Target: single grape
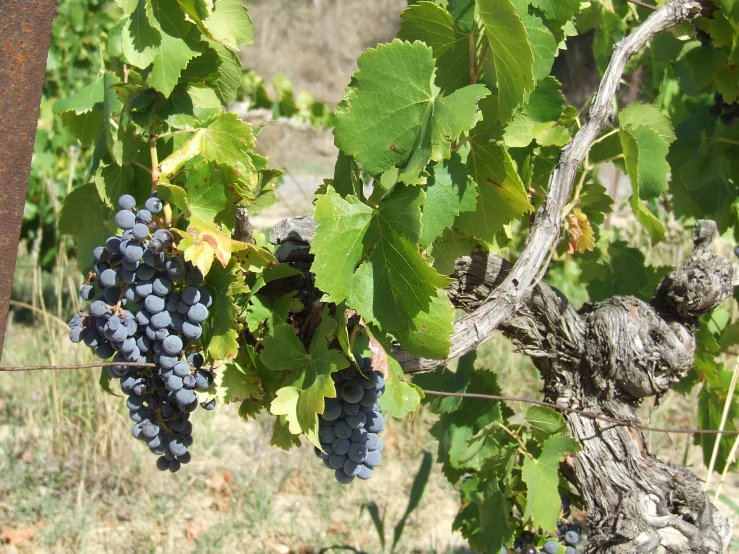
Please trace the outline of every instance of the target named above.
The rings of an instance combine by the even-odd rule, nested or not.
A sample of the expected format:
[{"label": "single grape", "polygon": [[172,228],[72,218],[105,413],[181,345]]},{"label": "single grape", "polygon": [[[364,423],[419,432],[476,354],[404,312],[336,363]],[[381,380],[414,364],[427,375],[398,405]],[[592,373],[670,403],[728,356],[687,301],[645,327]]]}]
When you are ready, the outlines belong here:
[{"label": "single grape", "polygon": [[728,128],[733,127],[737,118],[733,115],[728,113],[725,113],[721,115],[720,120],[723,125]]},{"label": "single grape", "polygon": [[206,402],[203,402],[200,404],[202,408],[208,411],[213,410],[215,407],[216,403],[216,399],[215,398],[211,400]]},{"label": "single grape", "polygon": [[345,420],[351,429],[356,429],[365,427],[367,419],[365,414],[363,412],[359,412],[356,414],[351,416],[347,416],[346,420]]},{"label": "single grape", "polygon": [[196,267],[191,269],[187,272],[185,280],[186,284],[190,287],[198,287],[202,284],[204,279],[201,271]]},{"label": "single grape", "polygon": [[164,328],[170,325],[171,321],[171,317],[168,311],[162,311],[155,314],[151,317],[151,325],[159,329]]},{"label": "single grape", "polygon": [[[163,243],[158,239],[154,238],[148,243],[147,252],[155,254],[160,254],[164,248]],[[149,262],[146,259],[146,252],[145,255],[145,261]]]},{"label": "single grape", "polygon": [[202,327],[198,324],[194,324],[186,321],[182,323],[182,333],[185,338],[189,340],[196,340],[201,337],[202,331]]},{"label": "single grape", "polygon": [[99,276],[100,284],[106,288],[115,286],[117,278],[116,270],[111,269],[107,269]]},{"label": "single grape", "polygon": [[552,540],[547,540],[544,544],[543,548],[545,553],[548,554],[555,554],[557,553],[559,549],[559,545],[556,541]]},{"label": "single grape", "polygon": [[175,363],[172,369],[174,374],[182,378],[189,374],[191,370],[190,365],[186,361],[182,360]]},{"label": "single grape", "polygon": [[[136,223],[132,230],[133,238],[138,240],[142,240],[149,236],[149,230],[146,224],[140,223]],[[142,255],[143,257],[143,250]]]},{"label": "single grape", "polygon": [[334,453],[340,455],[345,455],[349,454],[351,442],[347,439],[342,439],[338,438],[332,442],[331,446]]},{"label": "single grape", "polygon": [[202,304],[198,303],[190,307],[187,314],[187,318],[193,323],[200,323],[206,320],[208,316],[208,311],[206,307]]},{"label": "single grape", "polygon": [[341,390],[341,396],[344,401],[351,403],[356,403],[361,401],[364,394],[364,390],[362,386],[356,381],[347,381],[342,385]]},{"label": "single grape", "polygon": [[323,413],[321,414],[321,418],[325,421],[334,421],[338,419],[341,414],[342,410],[342,404],[336,399],[330,398],[325,400],[325,405]]},{"label": "single grape", "polygon": [[89,284],[84,284],[80,289],[79,295],[83,300],[88,301],[94,296],[94,287]]},{"label": "single grape", "polygon": [[178,336],[174,335],[169,335],[163,342],[164,351],[168,354],[173,355],[178,354],[182,349],[183,345],[182,341]]},{"label": "single grape", "polygon": [[349,459],[359,464],[363,463],[366,459],[369,452],[366,444],[356,443],[356,442],[351,444],[348,454]]},{"label": "single grape", "polygon": [[187,304],[191,306],[198,303],[200,299],[200,291],[196,288],[192,287],[188,287],[183,290],[181,295],[183,301]]},{"label": "single grape", "polygon": [[120,196],[118,200],[118,204],[121,210],[131,210],[136,206],[136,202],[134,197],[128,194],[123,194],[125,195]]},{"label": "single grape", "polygon": [[172,284],[171,280],[166,277],[158,277],[152,282],[153,292],[155,295],[163,297],[166,296],[170,293],[172,288]]},{"label": "single grape", "polygon": [[369,451],[378,450],[381,440],[377,434],[368,432],[366,445]]},{"label": "single grape", "polygon": [[330,426],[319,427],[318,435],[321,443],[332,444],[337,438],[334,429],[334,427]]},{"label": "single grape", "polygon": [[195,375],[189,374],[183,378],[183,386],[184,386],[190,389],[194,389],[196,386],[196,379]]},{"label": "single grape", "polygon": [[97,246],[93,251],[93,255],[95,262],[104,262],[108,257],[108,252],[105,247],[101,246]]},{"label": "single grape", "polygon": [[343,467],[344,472],[348,475],[353,476],[358,475],[362,466],[361,464],[356,463],[349,458],[345,463]]},{"label": "single grape", "polygon": [[384,419],[381,413],[373,412],[367,415],[367,419],[365,427],[370,433],[381,433],[384,429]]},{"label": "single grape", "polygon": [[346,455],[339,455],[335,453],[328,458],[329,463],[332,468],[337,469],[342,468],[347,459],[348,459]]},{"label": "single grape", "polygon": [[354,480],[354,476],[348,475],[344,472],[343,468],[337,468],[335,472],[335,477],[338,482],[343,485],[349,484]]},{"label": "single grape", "polygon": [[71,342],[76,343],[78,343],[82,341],[82,334],[83,330],[81,326],[77,326],[70,329],[69,337]]},{"label": "single grape", "polygon": [[193,367],[200,369],[204,363],[204,359],[201,354],[196,352],[188,355],[187,360]]},{"label": "single grape", "polygon": [[176,394],[176,400],[179,405],[186,406],[197,401],[197,397],[194,391],[183,387]]},{"label": "single grape", "polygon": [[84,319],[79,315],[75,315],[69,320],[68,324],[70,328],[71,329],[76,328],[82,326]]},{"label": "single grape", "polygon": [[145,307],[151,314],[155,314],[160,312],[164,309],[165,301],[162,297],[154,295],[150,295],[145,298],[144,303]]},{"label": "single grape", "polygon": [[151,197],[145,201],[145,209],[154,214],[158,214],[162,210],[163,204],[157,197]]},{"label": "single grape", "polygon": [[361,429],[356,429],[352,431],[352,435],[350,437],[350,441],[353,443],[366,443],[368,436],[368,432],[363,428],[359,428]]},{"label": "single grape", "polygon": [[343,412],[346,416],[350,416],[355,415],[360,411],[360,405],[357,403],[352,403],[344,401],[342,404],[342,408]]},{"label": "single grape", "polygon": [[136,244],[128,244],[124,255],[126,260],[130,262],[136,262],[142,259],[144,253],[144,249],[140,245]]},{"label": "single grape", "polygon": [[115,217],[115,221],[119,228],[124,230],[128,230],[132,229],[135,224],[135,217],[134,213],[129,210],[122,210],[117,213]]},{"label": "single grape", "polygon": [[194,387],[200,390],[207,390],[212,384],[214,379],[212,373],[208,371],[198,371],[195,375],[196,382]]},{"label": "single grape", "polygon": [[571,546],[567,546],[565,550],[565,554],[577,554],[577,552],[575,548]]},{"label": "single grape", "polygon": [[152,215],[150,211],[146,209],[141,209],[136,212],[136,221],[140,224],[147,226],[152,222]]},{"label": "single grape", "polygon": [[154,232],[153,238],[159,240],[162,244],[165,249],[171,247],[174,241],[174,237],[170,231],[165,229],[160,229]]},{"label": "single grape", "polygon": [[212,305],[212,297],[210,293],[207,289],[201,288],[200,291],[201,296],[200,301],[200,303],[206,306],[206,308],[210,308]]},{"label": "single grape", "polygon": [[360,467],[360,471],[357,475],[358,478],[362,480],[367,480],[371,478],[373,474],[373,469],[364,464]]},{"label": "single grape", "polygon": [[334,432],[337,438],[348,439],[351,435],[352,430],[350,426],[344,421],[338,421],[334,427]]},{"label": "single grape", "polygon": [[580,539],[580,538],[579,534],[574,531],[568,531],[565,535],[564,539],[567,544],[574,545],[578,543]]}]

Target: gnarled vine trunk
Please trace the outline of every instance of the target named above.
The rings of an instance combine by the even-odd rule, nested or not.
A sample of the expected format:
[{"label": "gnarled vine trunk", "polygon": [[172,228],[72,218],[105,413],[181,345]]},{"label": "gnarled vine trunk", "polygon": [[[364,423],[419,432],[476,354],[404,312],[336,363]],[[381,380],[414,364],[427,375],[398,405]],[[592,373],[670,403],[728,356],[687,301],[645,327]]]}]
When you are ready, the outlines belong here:
[{"label": "gnarled vine trunk", "polygon": [[[727,259],[713,255],[710,246],[716,231],[714,222],[702,221],[697,227],[693,254],[661,281],[650,305],[633,297],[616,297],[575,310],[559,291],[542,284],[535,286],[518,311],[499,328],[530,356],[543,375],[545,399],[563,406],[595,412],[608,417],[639,422],[637,409],[642,399],[665,394],[693,365],[697,318],[728,298],[739,277],[739,272]],[[659,460],[649,452],[641,431],[570,412],[566,417],[572,436],[582,445],[582,451],[569,459],[569,474],[585,501],[591,533],[586,548],[586,552],[633,553],[724,553],[731,537],[731,523],[714,508],[697,478],[686,468]],[[455,306],[472,311],[504,277],[510,265],[498,258],[480,254],[457,261],[456,282],[448,292]]]},{"label": "gnarled vine trunk", "polygon": [[[713,222],[703,220],[697,225],[693,254],[661,281],[650,304],[633,297],[616,297],[575,310],[561,292],[541,282],[525,295],[515,313],[503,321],[498,328],[531,358],[543,376],[545,399],[562,406],[588,411],[617,419],[639,422],[638,405],[645,398],[663,395],[691,368],[694,360],[696,319],[726,299],[739,282],[739,267],[712,253],[711,244],[717,230]],[[590,533],[585,549],[589,553],[725,553],[732,534],[731,522],[714,508],[696,476],[685,467],[662,461],[649,452],[642,433],[636,428],[595,419],[574,412],[566,415],[570,431],[583,450],[567,460],[567,475],[580,492],[587,510]],[[512,265],[501,258],[482,252],[456,260],[455,281],[446,291],[455,307],[473,313],[505,279]],[[290,248],[281,250],[289,259],[300,251],[305,260],[313,233],[312,223],[305,218],[284,221],[272,237],[274,243],[290,243]],[[410,358],[398,347],[395,353],[401,360]],[[411,361],[406,368],[411,373],[419,368]]]}]

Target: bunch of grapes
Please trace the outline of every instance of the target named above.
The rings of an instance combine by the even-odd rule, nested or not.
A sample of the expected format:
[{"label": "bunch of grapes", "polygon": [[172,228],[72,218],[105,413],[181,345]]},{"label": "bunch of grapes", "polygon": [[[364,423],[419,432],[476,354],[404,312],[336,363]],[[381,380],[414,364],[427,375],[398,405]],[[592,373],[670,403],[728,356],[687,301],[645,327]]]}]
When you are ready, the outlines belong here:
[{"label": "bunch of grapes", "polygon": [[318,434],[323,450],[316,448],[315,452],[318,457],[322,458],[326,467],[335,471],[335,477],[340,484],[350,484],[356,476],[364,481],[372,477],[374,468],[380,464],[383,442],[379,435],[384,429],[384,419],[377,401],[386,390],[382,373],[372,370],[370,359],[356,356],[361,372],[352,366],[332,375],[337,392],[337,398],[326,398],[324,412],[320,415]]},{"label": "bunch of grapes", "polygon": [[714,104],[707,110],[712,117],[719,117],[722,124],[727,127],[732,127],[739,116],[739,102],[735,102],[730,104],[725,101],[720,93],[715,93],[714,98]]},{"label": "bunch of grapes", "polygon": [[[133,421],[133,436],[145,442],[153,454],[158,455],[157,468],[177,472],[182,464],[189,462],[193,428],[188,415],[199,406],[196,391],[208,389],[213,381],[213,373],[202,368],[203,356],[193,350],[202,333],[201,325],[208,317],[213,298],[203,286],[203,277],[200,271],[186,262],[174,249],[174,237],[168,229],[158,226],[163,203],[154,195],[145,202],[144,208],[136,209],[134,197],[124,194],[118,201],[120,209],[114,219],[123,234],[108,238],[105,244],[94,249],[95,266],[88,282],[81,287],[80,296],[90,303],[87,311],[73,317],[69,322],[71,342],[87,344],[103,361],[113,357],[113,362],[153,363],[157,367],[108,366],[110,377],[118,379]],[[215,400],[200,405],[209,411],[215,406]]]}]

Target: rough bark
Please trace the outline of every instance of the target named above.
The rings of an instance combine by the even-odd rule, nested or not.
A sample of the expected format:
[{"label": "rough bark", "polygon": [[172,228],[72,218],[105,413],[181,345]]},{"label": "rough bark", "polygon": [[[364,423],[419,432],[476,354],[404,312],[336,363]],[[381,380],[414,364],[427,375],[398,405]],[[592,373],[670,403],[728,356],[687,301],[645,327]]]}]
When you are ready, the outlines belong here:
[{"label": "rough bark", "polygon": [[[584,410],[639,423],[638,406],[644,398],[663,395],[693,366],[697,318],[725,300],[739,283],[739,267],[710,251],[716,231],[714,222],[702,221],[697,225],[693,253],[660,282],[650,304],[633,297],[614,297],[576,310],[559,290],[541,282],[521,297],[518,309],[497,327],[531,358],[543,376],[545,399],[561,406]],[[587,553],[725,553],[732,531],[730,521],[715,510],[697,477],[684,467],[659,460],[649,452],[641,431],[571,413],[565,415],[572,435],[582,446],[582,452],[569,459],[568,476],[581,493],[588,515],[590,534],[586,547]],[[477,252],[456,261],[453,284],[445,291],[455,307],[473,314],[509,276],[513,265],[498,256]],[[284,229],[306,228],[308,233],[275,234],[308,249],[314,229],[304,221],[284,225]],[[394,353],[402,361],[410,359],[398,345]],[[419,370],[413,362],[403,366],[409,374]]]},{"label": "rough bark", "polygon": [[[543,375],[545,399],[563,406],[591,411],[615,418],[639,422],[638,405],[643,398],[663,395],[691,368],[694,359],[696,319],[726,299],[739,282],[739,268],[726,259],[712,254],[710,246],[716,231],[714,222],[698,222],[693,253],[661,282],[650,304],[633,297],[617,297],[585,306],[577,313],[561,293],[545,284],[538,285],[522,299],[521,308],[498,328],[535,362]],[[582,451],[571,459],[569,473],[585,502],[590,530],[586,552],[629,553],[719,553],[727,550],[732,531],[730,521],[717,512],[696,477],[687,468],[659,460],[649,453],[642,433],[631,427],[620,426],[571,413],[566,416],[571,433],[582,446]],[[456,261],[456,281],[447,292],[454,305],[471,312],[496,288],[511,266],[497,257],[476,254]]]}]

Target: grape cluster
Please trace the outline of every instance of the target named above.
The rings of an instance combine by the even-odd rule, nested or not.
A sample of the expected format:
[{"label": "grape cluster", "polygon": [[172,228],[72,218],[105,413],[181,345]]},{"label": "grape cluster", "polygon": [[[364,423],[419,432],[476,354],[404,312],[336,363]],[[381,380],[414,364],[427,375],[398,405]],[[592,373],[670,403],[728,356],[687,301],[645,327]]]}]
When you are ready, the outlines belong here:
[{"label": "grape cluster", "polygon": [[[207,319],[212,301],[211,295],[202,285],[203,277],[200,271],[188,263],[173,249],[174,237],[167,228],[158,228],[157,214],[163,210],[163,203],[154,195],[145,202],[144,208],[137,209],[133,196],[124,195],[119,198],[119,208],[114,220],[123,234],[107,238],[105,245],[94,249],[94,272],[80,290],[81,299],[90,302],[87,312],[76,315],[69,321],[71,341],[89,346],[99,358],[116,362],[154,363],[156,367],[107,366],[109,375],[119,380],[133,424],[133,437],[145,442],[153,454],[158,455],[157,468],[177,472],[181,465],[190,461],[189,447],[192,442],[192,426],[188,415],[199,406],[196,391],[210,388],[214,378],[212,372],[201,368],[204,360],[201,354],[192,351],[202,332],[201,324]],[[215,406],[215,400],[200,405],[209,410]]]},{"label": "grape cluster", "polygon": [[377,401],[385,391],[384,378],[380,372],[372,370],[370,359],[356,356],[361,372],[352,366],[332,374],[337,392],[337,398],[326,398],[324,412],[320,415],[318,435],[323,449],[315,448],[316,455],[322,459],[327,467],[335,471],[335,479],[342,484],[350,484],[356,476],[364,481],[372,477],[374,468],[380,464],[383,442],[379,435],[384,429],[384,419]]},{"label": "grape cluster", "polygon": [[[575,545],[580,542],[581,527],[576,523],[566,521],[571,512],[571,503],[569,497],[563,496],[561,499],[561,509],[562,519],[557,524],[557,540],[549,539],[545,541],[540,552],[534,544],[537,540],[536,535],[530,531],[524,531],[515,540],[513,546],[513,552],[525,554],[537,554],[541,552],[545,554],[556,554],[560,548],[560,542],[564,542],[566,546],[565,550],[565,554],[576,554],[576,550]],[[501,554],[507,554],[508,551],[504,545],[501,549]]]},{"label": "grape cluster", "polygon": [[730,104],[725,101],[720,93],[715,93],[714,98],[714,104],[708,108],[708,113],[713,117],[719,117],[722,124],[727,127],[732,127],[739,116],[739,102],[735,102]]}]

